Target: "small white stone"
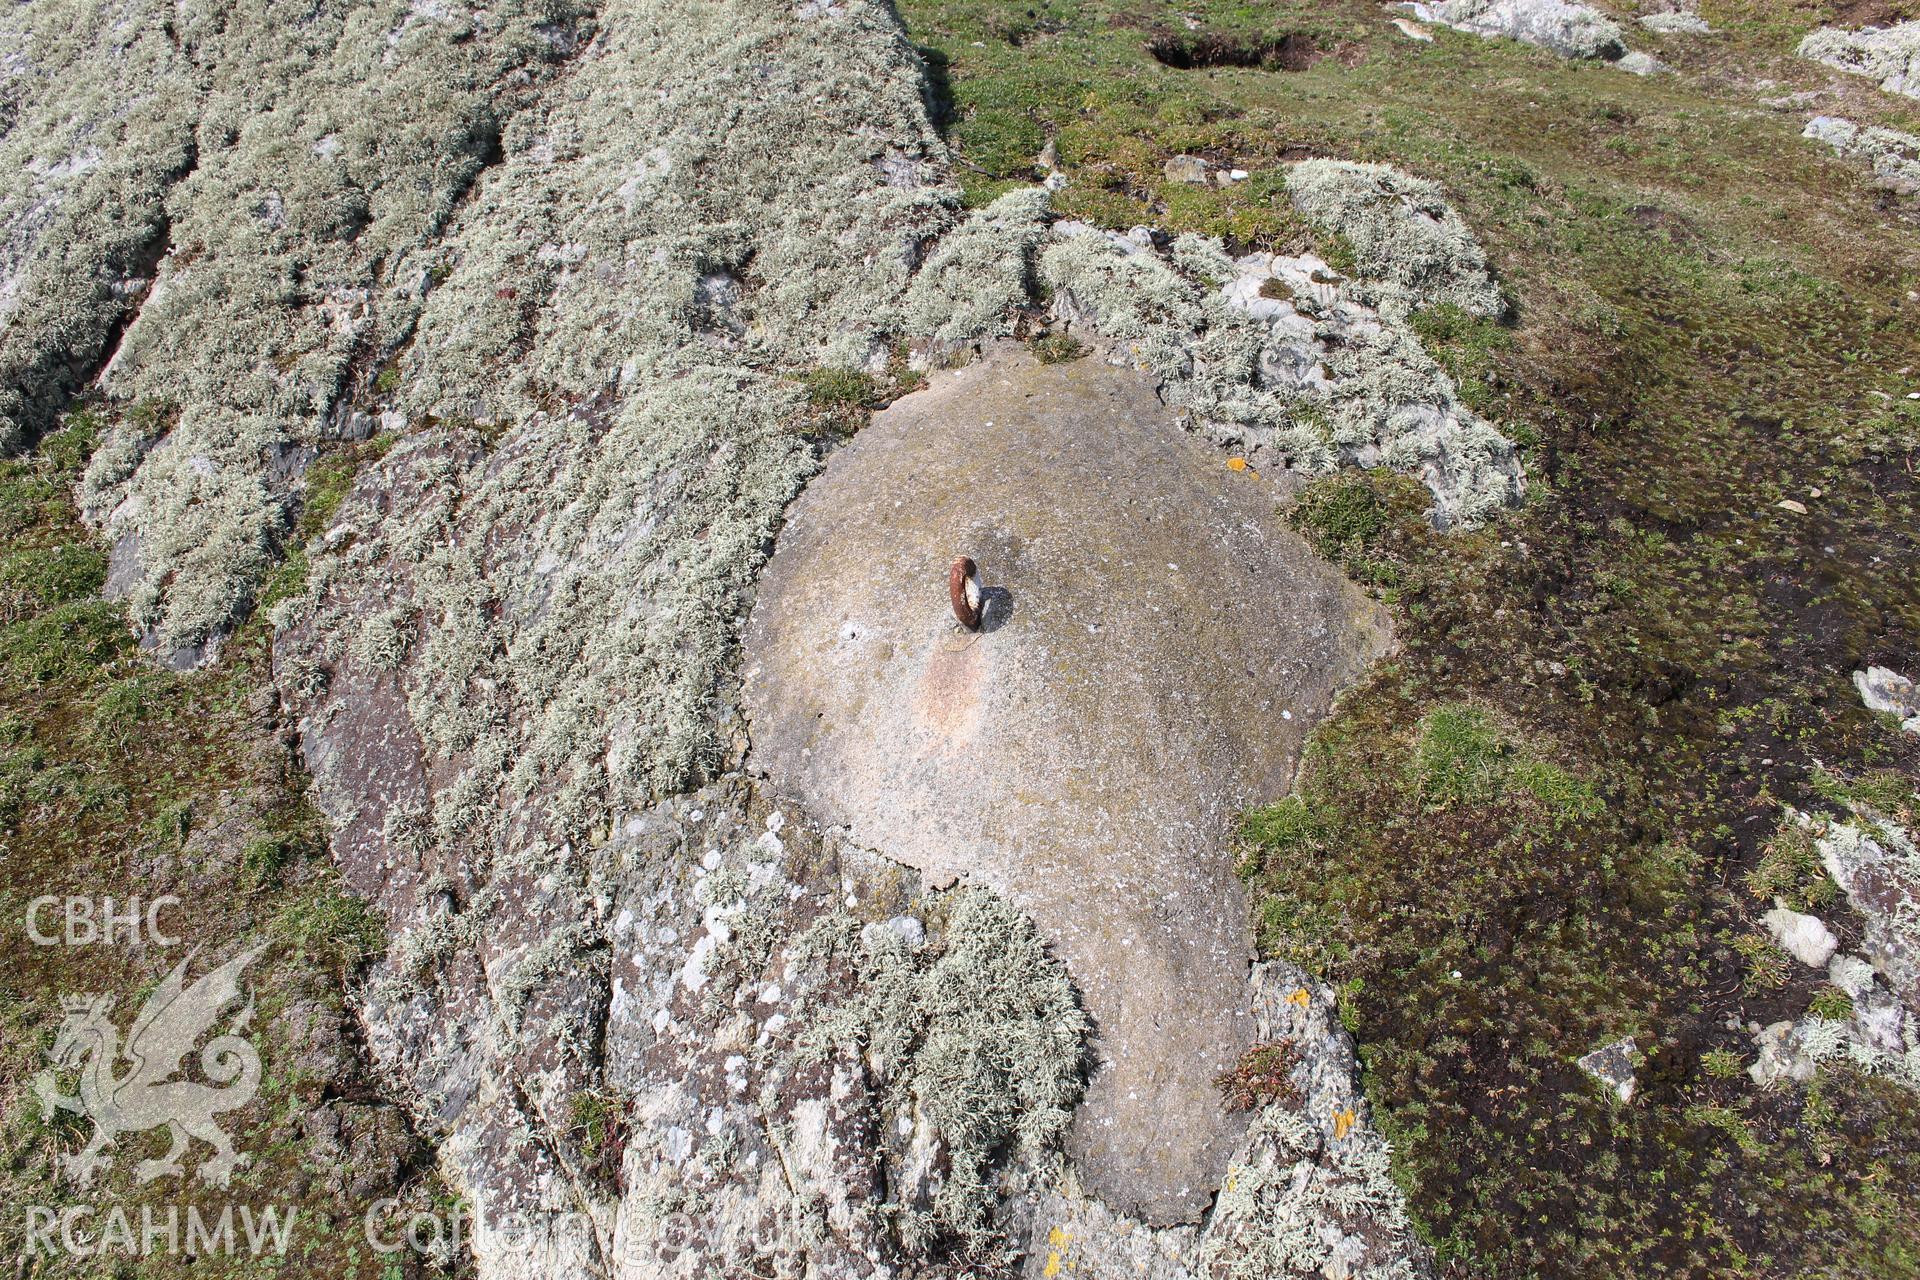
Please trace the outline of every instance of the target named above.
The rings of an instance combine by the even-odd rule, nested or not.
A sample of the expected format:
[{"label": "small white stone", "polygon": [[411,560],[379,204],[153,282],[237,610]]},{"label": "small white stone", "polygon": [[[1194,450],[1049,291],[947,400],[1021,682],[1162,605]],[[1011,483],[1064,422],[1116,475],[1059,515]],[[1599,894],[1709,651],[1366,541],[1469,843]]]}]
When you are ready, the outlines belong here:
[{"label": "small white stone", "polygon": [[1779,946],[1808,967],[1825,968],[1838,946],[1838,940],[1828,927],[1817,917],[1793,911],[1783,906],[1777,906],[1763,917],[1763,922]]},{"label": "small white stone", "polygon": [[1634,1036],[1626,1036],[1616,1041],[1599,1047],[1577,1060],[1579,1066],[1595,1079],[1608,1087],[1623,1104],[1631,1101],[1637,1084],[1633,1066],[1633,1056],[1636,1046]]}]

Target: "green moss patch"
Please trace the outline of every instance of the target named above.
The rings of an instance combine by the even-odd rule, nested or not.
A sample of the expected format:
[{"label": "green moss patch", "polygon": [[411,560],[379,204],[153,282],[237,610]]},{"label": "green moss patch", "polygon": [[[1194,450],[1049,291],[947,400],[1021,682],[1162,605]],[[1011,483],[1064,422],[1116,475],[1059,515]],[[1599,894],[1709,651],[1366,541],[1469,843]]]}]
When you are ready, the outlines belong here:
[{"label": "green moss patch", "polygon": [[[395,1274],[363,1244],[360,1204],[338,1191],[357,1178],[423,1208],[438,1184],[401,1142],[399,1174],[320,1138],[313,1117],[345,1107],[344,1132],[373,1116],[370,1084],[350,1068],[303,1067],[326,1060],[315,1030],[345,1019],[346,988],[384,939],[362,903],[343,896],[324,856],[320,817],[304,804],[301,779],[259,708],[266,677],[265,638],[257,626],[235,636],[223,671],[187,676],[161,670],[135,652],[123,607],[87,597],[102,577],[103,560],[71,504],[91,426],[83,420],[48,434],[38,451],[0,464],[0,573],[14,617],[0,628],[0,868],[0,966],[8,975],[0,1006],[0,1192],[10,1205],[121,1206],[137,1225],[142,1208],[220,1202],[221,1193],[168,1179],[141,1184],[131,1166],[166,1149],[164,1133],[126,1133],[115,1145],[115,1169],[84,1191],[56,1175],[54,1156],[81,1148],[92,1131],[85,1118],[63,1111],[44,1121],[29,1082],[44,1067],[61,1019],[63,994],[112,994],[116,1023],[123,1031],[160,974],[198,947],[191,976],[257,942],[268,948],[243,977],[257,1009],[246,1032],[261,1054],[264,1075],[255,1101],[220,1120],[240,1150],[253,1157],[224,1195],[234,1203],[288,1205],[298,1214],[288,1255],[129,1258],[111,1248],[97,1258],[22,1260],[28,1271],[91,1276],[188,1274],[382,1278]],[[177,947],[35,946],[23,928],[30,901],[46,894],[91,898],[176,897],[158,920]],[[25,1215],[0,1218],[0,1251],[21,1257]],[[405,1133],[397,1115],[389,1115],[387,1133]]]}]

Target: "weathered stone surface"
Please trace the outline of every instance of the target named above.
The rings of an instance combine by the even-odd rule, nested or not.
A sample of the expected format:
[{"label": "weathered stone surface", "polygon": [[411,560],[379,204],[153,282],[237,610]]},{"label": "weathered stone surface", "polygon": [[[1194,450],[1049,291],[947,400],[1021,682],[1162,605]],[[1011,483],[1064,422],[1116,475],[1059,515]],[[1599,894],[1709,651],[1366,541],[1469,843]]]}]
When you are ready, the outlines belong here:
[{"label": "weathered stone surface", "polygon": [[1770,1025],[1755,1036],[1756,1057],[1748,1069],[1749,1076],[1759,1087],[1767,1087],[1784,1082],[1804,1083],[1812,1078],[1817,1067],[1816,1059],[1806,1051],[1795,1024],[1789,1021],[1781,1021]]},{"label": "weathered stone surface", "polygon": [[1595,1049],[1577,1060],[1579,1066],[1603,1085],[1623,1103],[1631,1102],[1637,1085],[1634,1061],[1636,1039],[1630,1035]]},{"label": "weathered stone surface", "polygon": [[1438,3],[1414,3],[1408,8],[1422,19],[1483,36],[1506,37],[1547,49],[1563,57],[1619,59],[1626,51],[1620,27],[1601,12],[1576,0],[1442,0]]},{"label": "weathered stone surface", "polygon": [[1164,175],[1168,181],[1196,185],[1204,185],[1208,182],[1210,170],[1207,161],[1201,157],[1190,155],[1178,155],[1169,159],[1164,166]]},{"label": "weathered stone surface", "polygon": [[1861,823],[1832,824],[1817,840],[1825,868],[1866,921],[1862,950],[1898,997],[1916,1014],[1920,1014],[1920,913],[1920,852],[1907,832],[1889,823],[1870,830]]},{"label": "weathered stone surface", "polygon": [[1778,945],[1800,962],[1810,967],[1825,968],[1838,946],[1838,939],[1819,917],[1793,911],[1783,906],[1777,906],[1765,914],[1763,922]]},{"label": "weathered stone surface", "polygon": [[1920,735],[1920,686],[1905,676],[1888,668],[1873,666],[1854,673],[1853,680],[1864,704],[1870,710],[1896,716],[1900,719],[1902,730]]},{"label": "weathered stone surface", "polygon": [[1827,26],[1813,31],[1802,40],[1797,53],[1839,70],[1871,79],[1889,92],[1920,98],[1920,19],[1883,27],[1866,27],[1856,32]]},{"label": "weathered stone surface", "polygon": [[[1090,361],[1043,367],[1019,351],[1003,349],[878,415],[791,510],[748,630],[746,680],[756,766],[859,844],[906,862],[938,884],[959,876],[1004,892],[1030,912],[1063,955],[1098,1024],[1100,1063],[1069,1144],[1091,1189],[1152,1222],[1191,1220],[1204,1206],[1245,1122],[1224,1112],[1211,1080],[1248,1044],[1246,907],[1223,843],[1240,808],[1283,793],[1301,742],[1340,688],[1386,645],[1382,614],[1275,517],[1275,491],[1178,430],[1141,375]],[[957,553],[976,558],[990,592],[980,633],[958,631],[947,605],[946,568]]]}]

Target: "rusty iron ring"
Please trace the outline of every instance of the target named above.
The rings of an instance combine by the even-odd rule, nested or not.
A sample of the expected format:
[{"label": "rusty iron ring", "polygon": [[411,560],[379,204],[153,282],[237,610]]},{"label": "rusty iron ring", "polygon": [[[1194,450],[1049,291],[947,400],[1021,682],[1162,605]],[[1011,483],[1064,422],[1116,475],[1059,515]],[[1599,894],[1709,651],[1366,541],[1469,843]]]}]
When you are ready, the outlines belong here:
[{"label": "rusty iron ring", "polygon": [[977,575],[977,566],[970,557],[960,556],[953,561],[949,573],[949,595],[953,613],[962,626],[969,630],[977,630],[981,621],[981,592]]}]

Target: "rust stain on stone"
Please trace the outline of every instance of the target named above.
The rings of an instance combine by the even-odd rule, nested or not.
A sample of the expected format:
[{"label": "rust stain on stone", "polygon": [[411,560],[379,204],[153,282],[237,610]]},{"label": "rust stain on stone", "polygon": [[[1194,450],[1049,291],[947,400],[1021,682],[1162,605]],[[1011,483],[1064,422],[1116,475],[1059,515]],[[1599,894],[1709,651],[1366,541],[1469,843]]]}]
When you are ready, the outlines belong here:
[{"label": "rust stain on stone", "polygon": [[918,682],[913,707],[915,717],[933,737],[933,753],[940,754],[974,746],[981,727],[986,648],[970,638],[965,643],[937,648],[930,656]]}]

